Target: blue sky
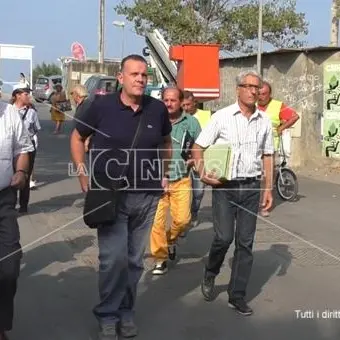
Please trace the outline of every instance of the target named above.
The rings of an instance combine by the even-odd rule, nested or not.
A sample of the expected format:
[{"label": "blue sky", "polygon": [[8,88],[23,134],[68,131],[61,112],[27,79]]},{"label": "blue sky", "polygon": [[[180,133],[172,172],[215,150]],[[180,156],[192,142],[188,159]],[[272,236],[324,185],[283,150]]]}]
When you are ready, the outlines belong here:
[{"label": "blue sky", "polygon": [[[47,62],[57,62],[57,57],[70,55],[70,47],[73,41],[79,41],[84,45],[88,57],[97,57],[98,43],[98,0],[60,0],[56,1],[36,0],[1,0],[0,21],[1,25],[0,36],[0,43],[31,45],[35,46],[33,53],[34,63]],[[306,39],[309,46],[328,45],[330,34],[330,16],[331,0],[297,0],[297,10],[305,13],[309,24],[309,33]],[[106,45],[105,57],[121,57],[122,30],[112,25],[113,20],[125,20],[125,18],[116,15],[114,8],[118,2],[117,0],[106,0],[105,47]],[[29,62],[23,61],[0,60],[0,77],[8,81],[18,81],[19,72],[29,73]],[[133,26],[126,21],[125,36],[125,54],[134,53],[140,53],[145,45],[143,38],[133,33]]]}]

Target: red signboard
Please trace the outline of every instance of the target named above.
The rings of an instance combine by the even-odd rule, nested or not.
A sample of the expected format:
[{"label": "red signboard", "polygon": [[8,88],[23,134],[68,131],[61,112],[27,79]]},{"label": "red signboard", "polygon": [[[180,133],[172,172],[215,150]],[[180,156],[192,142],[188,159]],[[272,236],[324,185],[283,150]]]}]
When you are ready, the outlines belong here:
[{"label": "red signboard", "polygon": [[74,42],[71,47],[72,57],[80,61],[84,61],[86,60],[86,56],[84,47],[78,42]]}]

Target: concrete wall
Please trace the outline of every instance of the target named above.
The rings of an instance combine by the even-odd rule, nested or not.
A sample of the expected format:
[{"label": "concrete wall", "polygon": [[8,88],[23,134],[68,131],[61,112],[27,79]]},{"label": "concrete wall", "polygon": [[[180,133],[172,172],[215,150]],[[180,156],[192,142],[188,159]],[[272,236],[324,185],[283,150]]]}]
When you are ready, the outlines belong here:
[{"label": "concrete wall", "polygon": [[[276,52],[264,54],[262,58],[263,77],[272,84],[273,96],[276,99],[282,100],[285,104],[294,108],[301,118],[292,130],[292,156],[290,161],[292,166],[302,166],[311,160],[317,161],[323,157],[322,152],[322,120],[324,91],[323,86],[323,66],[325,62],[340,60],[340,51],[323,49],[317,50],[314,49],[307,52],[303,51]],[[236,100],[235,93],[235,78],[239,72],[245,69],[256,69],[256,56],[251,56],[232,59],[220,60],[221,97],[217,100],[206,103],[206,107],[215,110],[230,104]]]}]

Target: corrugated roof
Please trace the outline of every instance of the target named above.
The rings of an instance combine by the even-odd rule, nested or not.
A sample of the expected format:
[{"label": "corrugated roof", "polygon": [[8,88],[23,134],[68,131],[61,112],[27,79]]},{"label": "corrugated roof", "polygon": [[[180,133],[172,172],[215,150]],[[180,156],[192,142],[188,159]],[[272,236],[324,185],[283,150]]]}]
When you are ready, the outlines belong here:
[{"label": "corrugated roof", "polygon": [[[315,47],[311,47],[291,48],[283,48],[271,51],[265,51],[261,54],[263,55],[280,54],[287,53],[293,53],[300,52],[307,53],[315,51],[340,51],[340,46],[317,46]],[[236,56],[229,56],[221,58],[220,60],[225,60],[236,59],[247,58],[257,56],[257,53],[253,53],[251,54]]]}]

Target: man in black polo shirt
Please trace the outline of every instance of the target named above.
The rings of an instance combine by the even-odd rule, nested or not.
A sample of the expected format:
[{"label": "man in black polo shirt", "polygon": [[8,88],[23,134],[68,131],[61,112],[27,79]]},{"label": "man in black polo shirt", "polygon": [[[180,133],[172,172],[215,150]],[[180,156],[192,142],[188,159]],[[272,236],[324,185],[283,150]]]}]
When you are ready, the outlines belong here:
[{"label": "man in black polo shirt", "polygon": [[[82,116],[82,122],[77,123],[71,137],[71,150],[73,159],[78,170],[84,163],[84,140],[92,134],[91,149],[92,169],[93,173],[105,173],[111,178],[120,178],[124,163],[127,162],[127,151],[131,146],[138,124],[138,119],[143,117],[140,134],[136,148],[130,155],[125,175],[128,188],[124,190],[118,204],[118,214],[116,220],[112,225],[98,228],[99,261],[99,283],[100,303],[93,309],[101,327],[100,339],[104,340],[117,339],[117,331],[124,337],[132,337],[137,335],[137,329],[133,321],[133,315],[137,286],[143,271],[143,256],[150,229],[152,225],[160,196],[168,187],[168,160],[171,160],[172,148],[170,133],[172,128],[165,105],[160,101],[144,94],[147,81],[147,64],[144,58],[138,55],[132,55],[123,59],[118,79],[123,89],[119,92],[96,98],[91,105]],[[78,176],[82,190],[86,193],[88,186],[88,178],[84,175]],[[162,154],[163,166],[158,154]]]}]

